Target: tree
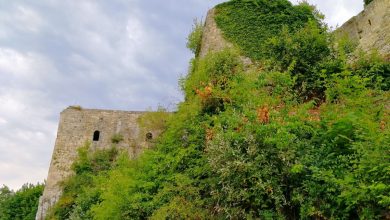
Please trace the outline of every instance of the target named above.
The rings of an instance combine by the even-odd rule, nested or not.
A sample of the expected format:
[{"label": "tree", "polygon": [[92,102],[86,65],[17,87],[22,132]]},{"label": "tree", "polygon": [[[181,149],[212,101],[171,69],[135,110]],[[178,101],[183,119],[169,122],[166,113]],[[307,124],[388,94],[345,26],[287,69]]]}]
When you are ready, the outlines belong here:
[{"label": "tree", "polygon": [[11,191],[7,186],[0,187],[0,220],[7,220],[16,219],[31,220],[35,219],[35,215],[37,210],[39,198],[43,191],[44,185],[39,183],[36,185],[30,184],[26,184],[22,186],[22,188],[15,192]]}]

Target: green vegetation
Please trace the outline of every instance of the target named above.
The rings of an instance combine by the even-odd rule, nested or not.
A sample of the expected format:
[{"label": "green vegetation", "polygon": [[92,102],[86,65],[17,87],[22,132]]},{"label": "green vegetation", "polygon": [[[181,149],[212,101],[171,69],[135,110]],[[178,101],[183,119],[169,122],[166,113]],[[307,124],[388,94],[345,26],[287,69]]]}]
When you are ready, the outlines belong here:
[{"label": "green vegetation", "polygon": [[22,186],[22,188],[14,192],[8,188],[9,187],[4,186],[0,188],[0,220],[34,220],[35,216],[38,206],[39,198],[42,194],[44,185],[39,183],[35,185],[31,184],[26,184]]},{"label": "green vegetation", "polygon": [[52,209],[48,216],[48,219],[92,219],[92,214],[90,210],[92,205],[100,202],[100,193],[105,189],[96,187],[99,180],[102,180],[107,177],[107,172],[115,166],[115,161],[118,156],[119,152],[115,147],[105,150],[101,150],[94,152],[89,152],[90,143],[87,143],[78,149],[78,160],[71,167],[76,174],[63,183],[64,192],[60,199]]},{"label": "green vegetation", "polygon": [[111,141],[113,144],[117,144],[122,141],[123,141],[123,137],[124,139],[123,135],[119,134],[115,134],[111,137]]},{"label": "green vegetation", "polygon": [[373,0],[364,0],[364,4],[366,5],[370,4]]},{"label": "green vegetation", "polygon": [[187,41],[187,48],[191,50],[194,54],[198,55],[200,51],[202,38],[203,34],[203,23],[202,21],[198,22],[197,20],[194,20],[194,24],[192,28],[191,34],[188,36]]},{"label": "green vegetation", "polygon": [[[115,149],[88,153],[88,147],[80,148],[79,159],[73,167],[76,174],[64,184],[65,189],[63,197],[52,211],[50,219],[274,219],[386,219],[390,214],[390,137],[389,80],[390,64],[375,54],[352,54],[353,44],[344,39],[336,41],[322,24],[321,17],[311,6],[304,4],[293,6],[286,0],[234,0],[217,6],[216,22],[227,38],[237,47],[209,54],[202,58],[197,57],[200,41],[196,32],[189,36],[189,47],[195,54],[188,74],[180,83],[185,95],[185,100],[165,123],[157,112],[140,119],[146,130],[155,126],[166,130],[156,141],[155,149],[147,151],[135,160],[130,160],[126,154],[119,154]],[[244,67],[239,57],[243,54],[252,59],[253,65]]]},{"label": "green vegetation", "polygon": [[216,6],[216,15],[215,19],[219,28],[222,30],[226,38],[231,42],[237,45],[242,49],[242,53],[250,58],[257,60],[266,57],[267,45],[264,43],[275,36],[278,36],[283,28],[286,28],[290,31],[295,31],[305,26],[305,25],[309,20],[318,21],[318,18],[312,14],[312,7],[307,4],[302,4],[294,7],[289,1],[283,0],[251,0],[247,1],[239,0],[233,0]]},{"label": "green vegetation", "polygon": [[69,106],[68,108],[81,111],[82,109],[83,108],[79,105],[75,105],[73,106]]},{"label": "green vegetation", "polygon": [[169,120],[172,115],[164,108],[163,107],[159,107],[155,112],[150,111],[146,113],[145,113],[137,119],[137,121],[141,129],[140,133],[144,133],[143,134],[147,133],[151,131],[161,131],[165,130],[167,125],[167,121]]}]

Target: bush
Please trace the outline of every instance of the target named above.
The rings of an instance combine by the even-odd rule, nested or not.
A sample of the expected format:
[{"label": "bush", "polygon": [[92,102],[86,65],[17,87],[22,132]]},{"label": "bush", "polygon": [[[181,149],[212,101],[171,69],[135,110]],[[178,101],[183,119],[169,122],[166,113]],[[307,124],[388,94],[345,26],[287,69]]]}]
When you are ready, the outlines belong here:
[{"label": "bush", "polygon": [[368,86],[372,88],[375,88],[387,91],[390,89],[390,62],[386,60],[377,53],[373,52],[374,53],[361,53],[356,61],[352,64],[350,68],[352,72],[356,75],[369,79]]},{"label": "bush", "polygon": [[119,134],[115,134],[111,137],[111,141],[113,144],[117,144],[122,141],[123,141],[123,135]]},{"label": "bush", "polygon": [[321,76],[322,72],[317,69],[321,62],[327,58],[330,54],[328,39],[328,35],[321,30],[315,22],[308,22],[303,28],[298,30],[294,33],[291,33],[286,26],[283,27],[279,36],[270,38],[266,44],[268,48],[267,54],[275,65],[280,66],[282,71],[288,71],[297,78],[296,83],[296,89],[300,91],[301,95],[307,100],[313,97],[321,97],[324,90],[324,81]]},{"label": "bush", "polygon": [[195,18],[191,33],[189,35],[187,39],[187,48],[191,50],[195,55],[196,56],[198,56],[199,53],[201,48],[201,44],[203,33],[203,22],[201,21],[198,22]]},{"label": "bush", "polygon": [[206,114],[216,114],[224,110],[225,104],[229,102],[229,98],[224,95],[224,91],[229,89],[229,83],[236,74],[242,71],[242,65],[239,60],[237,51],[227,49],[220,52],[208,54],[205,58],[197,61],[196,65],[197,65],[193,72],[188,75],[184,88],[187,100],[195,98],[201,102],[202,112]]},{"label": "bush", "polygon": [[112,169],[115,164],[115,161],[119,153],[117,149],[113,148],[105,150],[98,150],[94,152],[89,152],[90,143],[87,143],[78,149],[78,159],[73,163],[72,168],[75,173],[76,174],[70,177],[62,183],[63,193],[56,205],[51,209],[48,215],[48,219],[91,219],[92,217],[91,207],[101,201],[100,196],[102,189],[99,185],[100,178],[106,178],[106,172]]}]

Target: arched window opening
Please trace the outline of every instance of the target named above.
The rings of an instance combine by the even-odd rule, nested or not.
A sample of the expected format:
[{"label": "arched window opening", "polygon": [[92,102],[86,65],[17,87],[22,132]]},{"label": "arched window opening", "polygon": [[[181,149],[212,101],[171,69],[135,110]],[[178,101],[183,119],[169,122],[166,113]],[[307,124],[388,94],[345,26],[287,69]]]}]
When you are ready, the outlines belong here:
[{"label": "arched window opening", "polygon": [[93,141],[99,141],[100,135],[100,131],[96,130],[93,135]]},{"label": "arched window opening", "polygon": [[153,139],[153,134],[150,132],[149,131],[146,135],[146,141],[149,141]]}]

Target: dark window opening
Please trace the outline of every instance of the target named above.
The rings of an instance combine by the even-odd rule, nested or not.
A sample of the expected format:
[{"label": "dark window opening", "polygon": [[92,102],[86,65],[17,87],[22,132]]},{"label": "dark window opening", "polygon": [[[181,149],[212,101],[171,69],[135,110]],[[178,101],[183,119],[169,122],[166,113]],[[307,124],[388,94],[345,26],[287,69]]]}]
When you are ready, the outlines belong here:
[{"label": "dark window opening", "polygon": [[148,141],[153,139],[153,134],[150,132],[149,131],[146,135],[146,140]]},{"label": "dark window opening", "polygon": [[93,141],[99,141],[100,133],[99,131],[95,131],[93,135]]}]

